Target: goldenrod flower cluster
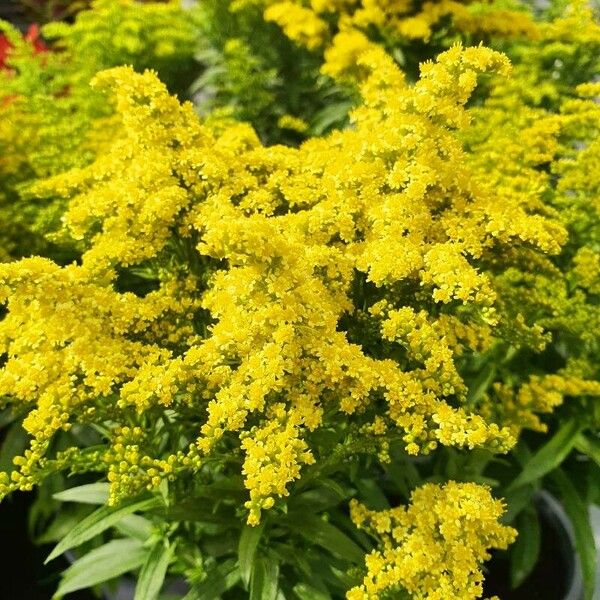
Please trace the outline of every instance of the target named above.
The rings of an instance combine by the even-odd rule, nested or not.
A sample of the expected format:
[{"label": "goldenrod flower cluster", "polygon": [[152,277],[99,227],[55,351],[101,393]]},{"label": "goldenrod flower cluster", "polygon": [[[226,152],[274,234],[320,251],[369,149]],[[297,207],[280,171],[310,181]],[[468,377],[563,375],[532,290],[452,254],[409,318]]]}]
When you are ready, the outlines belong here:
[{"label": "goldenrod flower cluster", "polygon": [[4,225],[0,234],[0,260],[35,254],[61,254],[60,250],[49,244],[44,234],[56,228],[64,206],[55,200],[42,204],[26,192],[31,182],[89,163],[104,152],[116,132],[106,98],[90,88],[90,79],[100,70],[123,64],[130,64],[139,70],[154,68],[173,91],[177,91],[181,76],[191,69],[196,42],[196,30],[189,16],[175,3],[153,3],[139,4],[133,0],[94,0],[89,10],[80,12],[73,23],[52,23],[41,28],[50,50],[40,55],[9,23],[0,22],[0,33],[6,33],[12,45],[7,58],[7,68],[0,70],[0,214]]},{"label": "goldenrod flower cluster", "polygon": [[[41,61],[15,35],[11,71],[0,73],[0,142],[9,148],[0,159],[0,212],[16,224],[0,253],[0,403],[22,416],[29,443],[8,473],[0,473],[0,498],[16,490],[29,490],[55,473],[94,473],[109,483],[109,505],[152,491],[176,503],[192,489],[228,481],[236,493],[235,518],[254,526],[275,522],[316,490],[309,486],[337,468],[365,460],[378,469],[444,456],[491,455],[511,451],[524,429],[546,432],[549,414],[565,401],[571,411],[597,403],[600,317],[599,84],[592,82],[600,64],[600,30],[589,7],[576,0],[559,17],[538,22],[513,2],[402,2],[342,0],[208,2],[198,22],[204,36],[239,19],[198,86],[195,105],[176,96],[195,47],[194,17],[173,3],[139,5],[130,0],[98,0],[73,23],[49,26],[45,33],[56,40],[55,50]],[[353,500],[351,519],[379,542],[366,557],[366,575],[345,585],[349,600],[390,597],[399,593],[430,600],[470,600],[482,596],[482,565],[491,549],[508,547],[516,533],[499,522],[505,506],[483,485],[449,480],[442,484],[406,482],[408,505],[376,512]],[[269,63],[271,48],[258,55],[251,35],[257,22],[311,64],[310,82],[345,102],[341,119],[321,114],[322,105],[302,109],[302,86],[291,88],[289,104],[269,105],[300,73]],[[392,52],[410,39],[425,47],[417,80]],[[30,231],[50,233],[55,246],[18,247],[15,235]],[[505,52],[451,41],[502,37]],[[352,477],[352,495],[332,479],[327,483],[341,499],[362,492],[360,477]],[[214,503],[212,517],[232,500],[228,497]],[[252,128],[242,117],[269,126]]]},{"label": "goldenrod flower cluster", "polygon": [[296,0],[264,0],[260,2],[253,0],[237,0],[233,6],[234,10],[257,4],[265,5],[264,18],[277,24],[291,40],[311,50],[328,46],[335,32],[376,30],[389,43],[405,43],[417,40],[427,42],[450,21],[454,29],[463,35],[492,36],[507,38],[522,36],[535,37],[538,32],[536,24],[524,6],[509,2],[468,2],[452,0],[430,1],[421,3],[408,0],[393,2],[386,0],[314,0],[307,2]]},{"label": "goldenrod flower cluster", "polygon": [[444,485],[426,484],[413,492],[409,505],[379,512],[369,510],[354,500],[351,504],[351,516],[356,525],[369,531],[380,540],[381,548],[366,556],[367,573],[362,584],[350,590],[347,595],[347,600],[362,600],[377,599],[405,589],[414,599],[440,600],[475,598],[481,597],[483,576],[481,569],[482,563],[490,558],[489,549],[504,549],[515,540],[515,529],[497,523],[504,509],[500,501],[493,499],[488,489],[480,485],[450,481]]},{"label": "goldenrod flower cluster", "polygon": [[[600,209],[596,194],[600,161],[598,134],[600,111],[597,99],[600,88],[597,83],[581,83],[573,87],[572,74],[577,70],[579,78],[593,77],[600,67],[600,29],[591,10],[585,3],[574,2],[562,16],[540,27],[540,40],[513,47],[514,63],[512,78],[494,81],[490,95],[483,105],[472,110],[473,126],[463,131],[463,138],[471,152],[468,159],[483,181],[493,181],[497,196],[520,198],[536,215],[555,215],[569,236],[561,241],[561,252],[551,258],[533,254],[529,250],[513,248],[505,258],[504,266],[512,265],[493,276],[498,303],[503,307],[498,326],[508,338],[541,351],[553,340],[561,344],[567,357],[565,366],[555,374],[498,383],[491,388],[479,410],[495,421],[507,425],[517,432],[523,427],[545,431],[545,425],[535,413],[548,413],[566,397],[598,397],[598,332],[600,325],[598,305],[598,244],[600,229]],[[515,223],[509,211],[497,216],[495,226],[503,236],[505,218]],[[543,68],[548,63],[555,69],[549,78]]]},{"label": "goldenrod flower cluster", "polygon": [[[92,165],[50,180],[37,190],[69,198],[64,227],[85,246],[81,264],[61,268],[41,258],[8,265],[0,271],[10,314],[1,324],[8,361],[2,370],[3,392],[33,407],[24,425],[40,444],[92,410],[119,424],[127,413],[194,411],[200,423],[188,448],[169,457],[149,456],[149,460],[197,470],[231,431],[241,438],[251,523],[300,476],[301,466],[316,460],[308,443],[310,432],[324,425],[324,414],[377,415],[399,431],[409,453],[428,452],[439,444],[507,450],[515,440],[509,432],[463,407],[466,388],[454,361],[453,346],[440,331],[450,325],[461,344],[480,343],[452,325],[488,330],[497,322],[496,292],[484,264],[521,244],[540,255],[557,252],[566,234],[556,219],[533,213],[518,195],[499,197],[470,170],[456,131],[468,125],[469,113],[464,106],[475,87],[478,73],[509,70],[505,57],[489,49],[454,47],[433,63],[423,65],[420,81],[407,86],[400,71],[379,47],[370,47],[357,60],[366,75],[361,85],[363,104],[351,115],[355,127],[304,143],[299,149],[262,146],[250,128],[237,124],[215,132],[198,120],[189,104],[180,105],[150,71],[140,76],[127,67],[105,72],[95,78],[95,86],[112,88],[123,135]],[[142,298],[114,289],[118,269],[149,263],[156,271],[160,287]],[[129,467],[109,468],[113,499],[131,494],[131,466],[136,480],[145,462],[130,461],[121,449],[114,454]],[[372,348],[351,340],[358,324],[373,330]],[[152,487],[170,470],[153,466],[144,483]],[[504,211],[512,216],[500,228],[496,223]],[[110,437],[120,449],[124,444],[115,430]]]}]

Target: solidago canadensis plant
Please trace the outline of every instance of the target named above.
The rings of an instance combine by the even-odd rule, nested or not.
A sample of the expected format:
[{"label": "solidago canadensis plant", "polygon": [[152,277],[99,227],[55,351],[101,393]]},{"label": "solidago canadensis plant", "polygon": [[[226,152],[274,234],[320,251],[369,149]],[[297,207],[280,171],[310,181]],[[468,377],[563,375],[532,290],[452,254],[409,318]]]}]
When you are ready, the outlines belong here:
[{"label": "solidago canadensis plant", "polygon": [[[59,490],[48,512],[58,515],[42,539],[61,540],[49,558],[75,548],[79,558],[65,573],[56,597],[136,570],[136,600],[155,600],[167,576],[183,576],[191,588],[185,600],[248,597],[254,600],[472,599],[483,597],[484,562],[514,542],[512,581],[519,584],[536,564],[540,528],[532,500],[546,475],[573,521],[588,597],[592,597],[594,560],[585,503],[597,501],[598,449],[599,214],[598,69],[600,30],[587,6],[578,3],[538,21],[521,6],[444,3],[389,7],[384,3],[206,4],[197,20],[214,68],[198,87],[212,111],[205,119],[169,91],[179,91],[170,66],[161,62],[162,26],[175,8],[101,0],[70,25],[52,26],[72,54],[52,56],[39,69],[64,60],[56,76],[82,77],[77,88],[100,112],[91,114],[81,104],[70,108],[85,119],[77,149],[102,124],[86,158],[30,176],[21,168],[10,173],[28,180],[27,197],[56,208],[63,230],[52,238],[75,250],[73,263],[36,255],[0,265],[0,299],[6,310],[0,325],[0,398],[25,435],[23,450],[0,476],[0,495],[20,490]],[[254,51],[248,23],[262,23],[264,39],[280,36],[271,21],[279,24],[313,70],[305,81],[325,81],[298,116],[276,78],[291,74],[278,62],[284,54]],[[76,63],[75,48],[110,53],[113,30],[102,21],[116,7],[139,19],[112,62],[99,60],[94,69],[130,62],[95,74],[88,92],[82,83],[92,75]],[[323,88],[347,99],[348,125],[316,136],[309,119],[323,109]],[[410,49],[409,39],[433,55],[436,43],[449,48],[421,64],[418,77],[402,67],[390,47]],[[499,36],[505,52],[451,42],[479,31]],[[1,107],[19,118],[38,118],[24,92]],[[174,41],[165,54],[179,65],[191,54]],[[234,35],[229,42],[212,15],[228,13]],[[36,158],[14,144],[15,160],[34,165]],[[228,52],[236,71],[213,70]],[[164,28],[179,37],[187,19]],[[243,64],[254,64],[246,80],[239,74]],[[566,473],[576,461],[577,483]]]}]

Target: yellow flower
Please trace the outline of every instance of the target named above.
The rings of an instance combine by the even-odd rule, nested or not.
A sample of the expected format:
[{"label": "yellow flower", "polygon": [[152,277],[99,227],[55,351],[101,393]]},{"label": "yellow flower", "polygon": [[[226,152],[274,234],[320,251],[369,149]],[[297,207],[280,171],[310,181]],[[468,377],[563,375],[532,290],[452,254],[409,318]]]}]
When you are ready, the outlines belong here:
[{"label": "yellow flower", "polygon": [[366,556],[366,574],[361,585],[355,587],[347,593],[347,600],[377,599],[387,593],[404,590],[413,598],[471,600],[481,597],[483,576],[481,569],[482,563],[490,558],[489,549],[504,549],[515,540],[516,530],[498,523],[504,509],[501,501],[493,499],[488,488],[473,483],[458,483],[450,481],[444,485],[425,484],[412,493],[409,505],[379,512],[370,511],[355,501],[351,502],[351,517],[356,526],[366,529],[380,540],[380,547]]},{"label": "yellow flower", "polygon": [[[226,443],[240,459],[248,493],[249,522],[255,524],[316,457],[310,433],[341,419],[357,429],[364,449],[388,461],[390,435],[402,439],[409,454],[429,453],[440,444],[505,452],[515,441],[513,429],[489,411],[471,412],[457,356],[505,334],[507,303],[502,277],[510,277],[513,252],[527,252],[539,262],[560,247],[565,235],[553,212],[539,210],[527,190],[483,178],[478,164],[462,145],[474,110],[465,107],[481,73],[510,71],[506,57],[489,49],[455,46],[421,68],[421,79],[411,86],[388,54],[354,31],[339,34],[329,55],[331,74],[343,77],[353,55],[362,103],[351,114],[352,127],[307,141],[297,148],[263,146],[249,126],[232,122],[201,123],[189,104],[180,104],[151,73],[137,74],[125,66],[98,74],[94,85],[112,91],[122,134],[92,165],[51,179],[39,187],[68,201],[64,228],[83,243],[82,264],[62,267],[40,258],[0,267],[0,301],[8,300],[8,315],[0,324],[0,342],[9,359],[0,371],[0,391],[28,408],[25,425],[37,444],[26,459],[26,471],[38,473],[54,433],[79,421],[110,423],[101,464],[111,483],[111,502],[198,469]],[[147,431],[126,430],[132,417],[161,423],[171,419],[185,432],[185,446],[166,451]],[[157,288],[144,296],[120,291],[119,272],[147,275]],[[36,478],[16,469],[12,488],[31,486]],[[73,452],[52,468],[85,459]],[[543,412],[554,400],[536,406]],[[550,137],[555,130],[539,126]]]},{"label": "yellow flower", "polygon": [[298,43],[306,47],[310,50],[314,50],[322,45],[328,36],[328,28],[326,22],[321,19],[312,11],[295,2],[289,1],[273,3],[265,10],[264,15],[265,20],[274,22],[278,24],[289,38]]}]

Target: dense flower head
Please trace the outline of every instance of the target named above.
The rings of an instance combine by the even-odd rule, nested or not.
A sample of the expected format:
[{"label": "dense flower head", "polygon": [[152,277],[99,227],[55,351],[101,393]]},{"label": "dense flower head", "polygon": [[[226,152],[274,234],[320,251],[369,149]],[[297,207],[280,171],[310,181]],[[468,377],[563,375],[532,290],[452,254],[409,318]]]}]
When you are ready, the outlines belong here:
[{"label": "dense flower head", "polygon": [[425,484],[413,492],[409,505],[382,511],[372,511],[357,502],[351,503],[351,518],[357,526],[366,529],[380,540],[380,547],[366,556],[367,573],[362,584],[348,591],[347,600],[361,600],[378,599],[396,591],[407,590],[411,598],[433,600],[469,600],[482,597],[482,563],[490,558],[490,549],[504,549],[515,540],[516,530],[498,523],[504,509],[502,503],[491,496],[489,489],[479,485],[449,481],[445,485]]},{"label": "dense flower head", "polygon": [[516,2],[467,2],[451,0],[418,3],[408,0],[393,2],[386,0],[313,0],[309,3],[298,0],[238,0],[231,6],[235,11],[258,4],[264,6],[264,19],[277,23],[291,40],[312,50],[329,46],[332,36],[339,32],[358,30],[365,32],[377,31],[380,37],[387,42],[401,45],[416,41],[429,42],[436,33],[443,32],[449,21],[453,30],[464,36],[509,38],[514,37],[536,37],[538,33],[537,25],[525,7]]},{"label": "dense flower head", "polygon": [[[553,213],[541,214],[525,193],[499,194],[471,168],[457,132],[469,127],[470,111],[465,106],[482,72],[508,73],[507,58],[487,48],[454,46],[434,63],[424,63],[420,80],[410,86],[387,54],[369,43],[357,59],[363,103],[351,115],[353,127],[307,141],[298,148],[263,146],[248,125],[198,121],[190,104],[179,104],[151,72],[137,74],[127,67],[98,74],[93,85],[112,92],[120,134],[109,150],[91,164],[44,182],[35,192],[66,197],[65,230],[83,246],[81,264],[61,267],[41,258],[8,265],[0,270],[9,315],[2,321],[2,344],[9,357],[0,379],[8,397],[31,408],[25,424],[39,449],[27,459],[27,470],[65,466],[61,457],[42,460],[39,448],[76,420],[109,421],[109,450],[104,456],[113,502],[188,471],[196,472],[212,454],[236,439],[249,496],[249,522],[255,524],[300,475],[303,467],[317,460],[310,436],[337,414],[348,415],[350,427],[376,437],[379,430],[394,432],[410,454],[433,451],[438,444],[505,451],[515,442],[511,431],[470,411],[459,358],[489,345],[503,317],[495,284],[506,252],[521,247],[540,259],[557,253],[566,236]],[[181,423],[188,445],[167,454],[152,436],[122,429],[129,417],[164,419],[168,409],[169,420]],[[156,289],[141,297],[119,289],[119,273],[125,268],[150,279]],[[23,470],[9,487],[19,487]],[[378,443],[383,461],[386,447]]]}]

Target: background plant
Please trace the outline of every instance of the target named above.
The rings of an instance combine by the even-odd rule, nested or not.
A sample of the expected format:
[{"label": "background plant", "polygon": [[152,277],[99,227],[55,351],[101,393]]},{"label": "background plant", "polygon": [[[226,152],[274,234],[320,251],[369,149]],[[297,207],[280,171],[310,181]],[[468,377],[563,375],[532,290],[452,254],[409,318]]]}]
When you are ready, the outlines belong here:
[{"label": "background plant", "polygon": [[89,88],[90,79],[98,70],[122,64],[130,64],[139,69],[154,68],[174,92],[184,93],[188,86],[185,79],[193,72],[196,30],[188,15],[174,4],[138,4],[128,1],[98,0],[90,10],[79,13],[74,23],[53,23],[43,27],[43,35],[49,51],[40,53],[34,44],[6,22],[0,25],[9,45],[0,75],[0,142],[3,152],[0,168],[0,205],[7,228],[3,228],[0,250],[4,258],[35,254],[52,255],[63,261],[73,257],[75,251],[48,244],[46,234],[56,230],[64,205],[50,200],[42,204],[27,195],[27,188],[33,182],[73,167],[86,165],[104,151],[115,133],[110,109],[104,97]]}]

